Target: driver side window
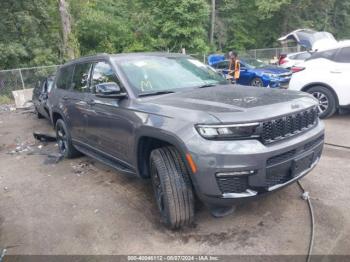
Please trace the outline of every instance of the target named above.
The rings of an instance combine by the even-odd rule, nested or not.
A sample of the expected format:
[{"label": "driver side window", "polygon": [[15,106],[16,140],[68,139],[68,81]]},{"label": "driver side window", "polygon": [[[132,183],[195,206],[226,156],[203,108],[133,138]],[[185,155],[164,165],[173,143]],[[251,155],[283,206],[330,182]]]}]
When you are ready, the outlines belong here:
[{"label": "driver side window", "polygon": [[93,91],[95,88],[95,86],[102,83],[113,82],[117,83],[120,87],[120,83],[112,68],[108,63],[104,62],[100,61],[102,62],[97,62],[94,67],[92,76],[91,80],[91,84]]}]

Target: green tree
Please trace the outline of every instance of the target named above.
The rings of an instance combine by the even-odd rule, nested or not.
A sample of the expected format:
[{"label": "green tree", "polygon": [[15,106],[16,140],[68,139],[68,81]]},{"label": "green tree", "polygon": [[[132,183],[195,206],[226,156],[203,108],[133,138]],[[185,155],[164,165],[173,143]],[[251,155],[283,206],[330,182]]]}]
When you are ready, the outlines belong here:
[{"label": "green tree", "polygon": [[1,17],[0,30],[0,68],[14,68],[22,66],[45,65],[58,63],[61,59],[61,42],[60,29],[58,17],[56,1],[52,0],[1,0],[0,17]]}]

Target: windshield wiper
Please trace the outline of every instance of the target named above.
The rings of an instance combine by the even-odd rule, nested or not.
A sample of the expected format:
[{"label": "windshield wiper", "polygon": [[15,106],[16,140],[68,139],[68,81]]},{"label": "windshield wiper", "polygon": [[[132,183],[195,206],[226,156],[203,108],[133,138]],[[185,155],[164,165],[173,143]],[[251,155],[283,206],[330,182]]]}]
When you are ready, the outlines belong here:
[{"label": "windshield wiper", "polygon": [[218,84],[211,83],[208,83],[198,86],[198,88],[203,88],[216,86]]},{"label": "windshield wiper", "polygon": [[173,91],[167,90],[169,91],[161,91],[149,92],[145,92],[138,95],[140,97],[151,96],[156,95],[160,95],[165,94],[176,93]]}]

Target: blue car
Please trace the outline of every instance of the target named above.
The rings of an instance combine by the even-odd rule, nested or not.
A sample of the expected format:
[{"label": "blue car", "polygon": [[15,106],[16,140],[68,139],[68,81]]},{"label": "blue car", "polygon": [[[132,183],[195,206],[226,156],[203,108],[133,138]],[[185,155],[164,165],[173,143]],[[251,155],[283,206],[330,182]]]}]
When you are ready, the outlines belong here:
[{"label": "blue car", "polygon": [[[241,58],[240,61],[241,68],[240,73],[240,77],[237,83],[243,85],[256,86],[260,87],[281,88],[287,88],[290,81],[292,75],[291,71],[280,67],[268,65],[259,60],[254,59],[250,58]],[[225,60],[224,56],[220,55],[212,55],[208,57],[208,61],[209,65],[219,72],[223,73],[224,75],[228,75],[229,61]]]}]

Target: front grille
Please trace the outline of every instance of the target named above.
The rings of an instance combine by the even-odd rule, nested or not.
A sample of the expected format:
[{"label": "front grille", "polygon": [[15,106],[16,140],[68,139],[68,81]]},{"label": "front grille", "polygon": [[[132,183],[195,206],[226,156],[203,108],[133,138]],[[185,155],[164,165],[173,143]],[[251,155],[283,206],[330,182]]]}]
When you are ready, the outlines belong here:
[{"label": "front grille", "polygon": [[270,166],[278,163],[285,162],[283,161],[293,158],[296,153],[296,149],[294,149],[292,150],[287,152],[270,158],[267,161],[267,166]]},{"label": "front grille", "polygon": [[290,72],[286,73],[279,74],[279,77],[291,77],[292,75],[292,73],[288,73]]},{"label": "front grille", "polygon": [[312,127],[316,124],[317,118],[317,108],[313,108],[308,110],[291,115],[269,121],[262,123],[262,139],[264,144],[266,144],[289,137],[296,134],[308,129]]},{"label": "front grille", "polygon": [[283,184],[287,182],[292,179],[291,173],[289,168],[284,170],[276,169],[270,168],[272,169],[267,169],[266,176],[266,186],[269,187],[274,186],[279,184]]},{"label": "front grille", "polygon": [[304,145],[304,150],[308,150],[318,144],[322,141],[324,140],[324,135],[321,136],[309,142]]},{"label": "front grille", "polygon": [[216,178],[219,188],[220,189],[222,193],[240,193],[245,192],[248,187],[248,177],[246,176],[234,176],[230,177],[228,176],[226,177],[218,177]]}]

